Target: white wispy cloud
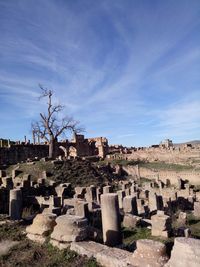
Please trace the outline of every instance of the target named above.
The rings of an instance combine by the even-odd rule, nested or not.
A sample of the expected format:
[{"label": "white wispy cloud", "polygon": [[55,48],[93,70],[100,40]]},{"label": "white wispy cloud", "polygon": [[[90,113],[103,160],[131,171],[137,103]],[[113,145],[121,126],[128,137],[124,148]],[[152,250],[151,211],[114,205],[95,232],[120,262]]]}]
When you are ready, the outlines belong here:
[{"label": "white wispy cloud", "polygon": [[119,138],[126,142],[131,142],[132,138],[153,138],[149,135],[159,136],[184,134],[189,128],[198,133],[199,108],[197,99],[190,97],[198,89],[198,71],[200,56],[200,51],[197,45],[197,40],[187,41],[198,25],[198,4],[195,0],[191,6],[179,2],[172,6],[172,1],[155,4],[154,9],[137,1],[128,1],[122,5],[121,1],[82,2],[64,3],[60,4],[56,1],[43,1],[37,6],[34,1],[21,1],[0,3],[4,10],[0,15],[0,60],[4,70],[0,72],[0,97],[10,105],[10,114],[15,113],[14,108],[24,111],[24,115],[32,119],[37,118],[39,109],[44,110],[44,101],[38,102],[39,89],[38,83],[55,91],[56,96],[55,100],[64,103],[67,112],[74,115],[86,124],[86,128],[100,135],[109,135],[114,140]]}]

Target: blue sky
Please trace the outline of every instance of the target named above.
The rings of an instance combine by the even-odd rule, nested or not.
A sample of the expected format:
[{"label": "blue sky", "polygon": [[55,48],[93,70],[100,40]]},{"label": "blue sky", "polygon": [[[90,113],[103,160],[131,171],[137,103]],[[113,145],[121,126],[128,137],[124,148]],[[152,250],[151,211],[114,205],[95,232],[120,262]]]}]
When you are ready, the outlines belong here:
[{"label": "blue sky", "polygon": [[31,136],[30,131],[31,121],[36,120],[40,111],[44,110],[44,102],[38,102],[38,95],[40,94],[39,83],[55,91],[56,99],[65,105],[65,114],[71,114],[85,126],[86,131],[85,135],[89,137],[100,136],[106,136],[111,144],[120,144],[138,146],[143,146],[159,143],[162,139],[169,138],[176,142],[200,139],[200,0],[191,0],[98,0],[0,0],[0,137],[22,140],[24,135]]}]

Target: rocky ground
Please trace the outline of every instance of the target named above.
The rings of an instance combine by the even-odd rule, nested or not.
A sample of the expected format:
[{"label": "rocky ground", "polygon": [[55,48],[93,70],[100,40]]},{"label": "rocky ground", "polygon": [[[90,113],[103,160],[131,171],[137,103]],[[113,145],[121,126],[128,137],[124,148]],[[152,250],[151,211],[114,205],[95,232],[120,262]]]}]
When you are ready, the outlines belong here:
[{"label": "rocky ground", "polygon": [[25,227],[26,225],[22,222],[19,223],[6,221],[5,218],[1,218],[0,221],[0,267],[26,267],[30,266],[39,267],[57,267],[55,266],[64,267],[97,267],[99,266],[93,258],[89,259],[85,257],[77,255],[74,251],[66,250],[61,251],[55,248],[47,242],[42,245],[35,243],[27,239],[25,235]]}]

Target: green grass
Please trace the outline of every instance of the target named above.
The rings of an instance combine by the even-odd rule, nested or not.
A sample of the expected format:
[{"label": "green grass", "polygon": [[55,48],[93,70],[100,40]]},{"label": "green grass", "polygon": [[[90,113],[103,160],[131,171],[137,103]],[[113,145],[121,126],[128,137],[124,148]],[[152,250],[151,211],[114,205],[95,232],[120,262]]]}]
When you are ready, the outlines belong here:
[{"label": "green grass", "polygon": [[129,245],[130,244],[134,241],[141,239],[151,239],[151,230],[146,228],[138,227],[137,227],[133,229],[125,228],[124,227],[122,233],[123,235],[123,242],[125,245]]},{"label": "green grass", "polygon": [[192,236],[193,237],[200,239],[200,217],[198,218],[196,217],[192,214],[188,214],[187,217],[187,226],[190,228]]},{"label": "green grass", "polygon": [[163,162],[159,162],[145,163],[143,162],[138,164],[140,165],[138,166],[148,168],[150,169],[163,170],[181,171],[193,170],[195,168],[192,166],[188,165],[172,164],[167,163]]},{"label": "green grass", "polygon": [[25,239],[25,234],[23,232],[24,228],[25,229],[22,225],[18,224],[11,224],[5,223],[7,224],[1,224],[0,227],[0,241],[6,239],[10,239],[16,241],[21,241]]},{"label": "green grass", "polygon": [[39,267],[93,267],[99,267],[95,259],[91,258],[89,259],[85,257],[79,255],[75,252],[68,249],[60,250],[52,246],[48,243],[43,245],[39,245],[28,240],[25,240],[19,244],[11,249],[8,253],[0,258],[0,266],[4,267],[13,267],[17,266],[24,267],[30,266]]}]

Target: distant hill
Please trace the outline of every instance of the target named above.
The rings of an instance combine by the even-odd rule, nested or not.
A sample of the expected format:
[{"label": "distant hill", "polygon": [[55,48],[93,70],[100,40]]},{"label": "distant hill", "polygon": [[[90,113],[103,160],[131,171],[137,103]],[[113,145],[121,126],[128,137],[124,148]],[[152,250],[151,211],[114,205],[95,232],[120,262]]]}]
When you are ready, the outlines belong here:
[{"label": "distant hill", "polygon": [[200,145],[200,140],[191,140],[193,141],[189,141],[181,143],[176,143],[173,145],[178,146],[186,144],[199,145]]}]

